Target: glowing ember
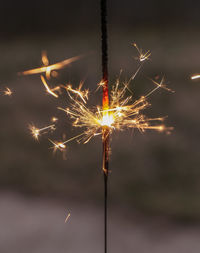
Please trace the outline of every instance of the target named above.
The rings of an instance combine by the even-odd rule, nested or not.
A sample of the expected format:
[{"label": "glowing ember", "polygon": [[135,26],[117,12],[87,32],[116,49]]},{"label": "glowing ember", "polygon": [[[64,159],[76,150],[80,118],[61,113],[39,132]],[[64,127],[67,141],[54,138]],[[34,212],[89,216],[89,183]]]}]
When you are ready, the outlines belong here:
[{"label": "glowing ember", "polygon": [[66,150],[66,143],[67,143],[79,138],[79,137],[83,135],[83,133],[81,133],[81,134],[71,138],[63,142],[61,142],[53,141],[49,139],[49,140],[53,145],[53,150],[54,154],[57,150],[60,150],[62,152]]},{"label": "glowing ember", "polygon": [[51,121],[54,122],[58,121],[58,118],[54,117],[53,118],[52,116]]},{"label": "glowing ember", "polygon": [[150,79],[156,86],[153,90],[149,92],[146,96],[147,97],[157,90],[157,89],[161,88],[166,90],[167,91],[174,93],[174,91],[172,89],[168,88],[166,84],[164,82],[164,78],[163,76],[160,82],[158,82],[152,79]]},{"label": "glowing ember", "polygon": [[83,128],[86,130],[81,134],[81,138],[77,137],[78,141],[83,141],[83,143],[87,143],[90,139],[98,135],[102,135],[102,128],[107,127],[107,128],[111,134],[113,130],[123,130],[129,128],[136,128],[142,132],[143,132],[147,129],[151,129],[159,131],[168,131],[172,129],[166,127],[162,124],[157,124],[165,119],[163,118],[148,118],[144,115],[142,113],[143,110],[150,106],[149,102],[147,101],[147,97],[151,94],[157,89],[163,87],[163,78],[160,84],[158,82],[156,89],[154,89],[145,96],[141,96],[138,100],[133,101],[132,95],[125,95],[129,93],[130,88],[125,84],[119,89],[119,81],[118,79],[111,92],[110,105],[108,109],[102,109],[102,107],[96,107],[96,109],[89,109],[83,102],[78,99],[76,99],[71,96],[72,102],[70,107],[65,109],[63,108],[57,108],[64,111],[73,121],[73,126]]}]

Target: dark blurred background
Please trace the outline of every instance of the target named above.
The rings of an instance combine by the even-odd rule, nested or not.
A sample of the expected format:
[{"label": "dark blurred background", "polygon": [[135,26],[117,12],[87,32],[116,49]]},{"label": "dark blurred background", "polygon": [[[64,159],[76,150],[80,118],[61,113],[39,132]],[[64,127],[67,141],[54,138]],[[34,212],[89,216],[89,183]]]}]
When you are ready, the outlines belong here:
[{"label": "dark blurred background", "polygon": [[[59,71],[59,75],[55,83],[72,83],[74,87],[78,87],[80,81],[85,80],[84,86],[94,90],[101,79],[101,63],[100,16],[99,1],[90,0],[80,1],[1,1],[0,24],[0,89],[11,88],[14,92],[12,97],[0,96],[1,129],[0,134],[1,143],[0,148],[1,157],[0,166],[0,252],[41,253],[61,252],[102,252],[103,228],[102,220],[103,188],[103,177],[101,169],[101,139],[97,138],[85,145],[72,143],[67,148],[67,160],[63,160],[59,152],[53,157],[48,138],[61,139],[64,132],[68,138],[77,134],[79,130],[73,130],[69,121],[64,114],[56,109],[59,105],[67,105],[68,101],[64,95],[58,100],[46,94],[38,75],[26,76],[18,76],[17,72],[41,66],[41,50],[47,50],[50,63],[57,62],[76,55],[85,54],[84,58]],[[169,87],[177,92],[169,93],[160,89],[149,98],[153,108],[148,110],[147,114],[153,116],[167,116],[166,125],[175,127],[171,135],[148,131],[144,135],[137,131],[116,132],[112,138],[112,152],[110,165],[111,171],[109,185],[109,252],[155,252],[169,253],[189,252],[193,247],[193,253],[199,252],[200,248],[199,236],[200,228],[200,188],[199,155],[200,119],[198,111],[200,107],[200,81],[190,81],[190,75],[200,72],[200,32],[199,1],[164,1],[154,0],[128,1],[108,0],[109,71],[110,83],[114,83],[122,68],[122,79],[126,80],[137,70],[138,62],[134,60],[138,53],[131,43],[136,42],[139,47],[152,52],[151,60],[146,63],[131,85],[135,98],[146,93],[154,87],[149,78],[164,75]],[[59,117],[58,128],[55,133],[42,136],[39,142],[33,140],[28,129],[28,124],[33,123],[39,128],[48,125],[52,116]],[[92,102],[101,104],[101,92],[92,97]],[[65,217],[70,212],[71,216],[65,225]]]}]

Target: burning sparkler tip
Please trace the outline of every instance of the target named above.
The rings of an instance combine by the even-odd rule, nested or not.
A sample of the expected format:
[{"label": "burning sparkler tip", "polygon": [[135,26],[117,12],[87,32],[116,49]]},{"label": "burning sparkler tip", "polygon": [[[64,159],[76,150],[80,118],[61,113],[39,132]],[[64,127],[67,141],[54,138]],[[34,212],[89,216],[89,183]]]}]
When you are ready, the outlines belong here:
[{"label": "burning sparkler tip", "polygon": [[36,139],[38,141],[39,140],[40,130],[33,125],[29,125],[29,128],[34,139]]}]

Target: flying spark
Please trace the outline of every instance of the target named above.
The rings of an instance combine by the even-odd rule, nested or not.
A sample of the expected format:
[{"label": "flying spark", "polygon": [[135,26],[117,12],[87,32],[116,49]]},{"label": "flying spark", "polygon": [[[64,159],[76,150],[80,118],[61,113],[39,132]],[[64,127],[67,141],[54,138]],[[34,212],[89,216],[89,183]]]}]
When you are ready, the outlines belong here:
[{"label": "flying spark", "polygon": [[10,88],[6,87],[5,90],[2,91],[2,93],[6,96],[12,96],[13,92]]},{"label": "flying spark", "polygon": [[49,86],[46,81],[44,77],[44,76],[41,75],[41,80],[46,90],[46,92],[57,98],[58,98],[58,95],[54,92],[61,89],[60,88],[59,86],[58,86],[53,89],[50,89]]},{"label": "flying spark", "polygon": [[57,70],[61,69],[73,62],[74,62],[78,60],[84,56],[76,56],[65,60],[51,65],[49,65],[49,62],[45,52],[43,52],[42,57],[43,66],[38,68],[33,69],[17,73],[20,75],[27,75],[38,74],[45,73],[48,80],[49,79],[50,79],[51,72]]},{"label": "flying spark", "polygon": [[197,79],[199,79],[200,77],[200,75],[199,74],[191,76],[191,78],[192,80]]},{"label": "flying spark", "polygon": [[57,128],[55,128],[55,124],[53,124],[48,126],[47,126],[40,129],[35,127],[34,125],[30,125],[29,128],[33,137],[37,140],[39,140],[39,136],[42,134],[44,134],[48,132],[49,131],[53,131]]},{"label": "flying spark", "polygon": [[70,92],[80,97],[81,101],[82,100],[85,104],[87,99],[88,101],[89,91],[88,89],[82,91],[81,89],[83,85],[83,82],[80,82],[80,84],[78,88],[79,89],[73,89],[71,84],[69,84],[65,86],[63,86],[66,90],[67,91],[69,96],[71,97]]},{"label": "flying spark", "polygon": [[139,56],[135,58],[141,62],[143,62],[150,59],[151,54],[150,50],[149,50],[144,53],[143,54],[143,50],[138,47],[136,43],[133,43],[133,45],[137,50],[139,55],[137,55]]},{"label": "flying spark", "polygon": [[62,151],[60,152],[65,152],[67,147],[66,144],[67,143],[79,138],[79,137],[83,135],[83,133],[80,133],[82,134],[73,137],[65,141],[61,142],[53,141],[50,139],[49,140],[53,145],[53,153],[54,153],[58,150]]},{"label": "flying spark", "polygon": [[58,120],[58,118],[54,117],[52,117],[51,120],[51,122],[57,122]]},{"label": "flying spark", "polygon": [[158,82],[152,79],[150,79],[156,86],[153,90],[149,92],[146,96],[147,97],[157,90],[157,89],[161,88],[169,92],[175,93],[174,92],[172,89],[168,88],[165,82],[165,81],[164,77],[162,77],[160,82]]},{"label": "flying spark", "polygon": [[67,222],[71,215],[69,212],[67,216],[66,215],[65,224]]}]

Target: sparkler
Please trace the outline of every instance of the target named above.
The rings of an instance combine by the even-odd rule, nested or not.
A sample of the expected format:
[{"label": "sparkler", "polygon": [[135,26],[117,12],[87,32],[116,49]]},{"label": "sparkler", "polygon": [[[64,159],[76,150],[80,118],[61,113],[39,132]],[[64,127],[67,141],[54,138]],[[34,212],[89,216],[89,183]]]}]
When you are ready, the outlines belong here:
[{"label": "sparkler", "polygon": [[[51,77],[53,71],[63,68],[70,63],[80,59],[81,56],[77,56],[49,66],[49,61],[46,52],[42,52],[42,60],[43,66],[39,68],[29,70],[19,73],[23,75],[41,74],[41,80],[45,88],[46,92],[56,98],[58,98],[63,89],[68,95],[70,99],[70,105],[65,108],[58,107],[58,109],[63,111],[66,115],[72,119],[72,126],[78,128],[83,129],[81,133],[67,140],[62,141],[48,140],[52,143],[53,154],[58,150],[65,153],[69,142],[77,140],[77,142],[86,144],[93,138],[97,136],[101,136],[103,145],[103,160],[102,169],[104,177],[104,238],[105,242],[104,252],[107,253],[107,203],[109,166],[110,146],[110,137],[114,131],[122,131],[126,129],[137,129],[141,132],[148,130],[155,130],[161,132],[169,132],[173,129],[165,126],[163,122],[165,117],[150,118],[144,115],[144,110],[151,106],[148,100],[149,96],[158,89],[162,88],[168,91],[173,91],[167,87],[164,81],[164,76],[159,82],[156,80],[151,80],[155,86],[152,90],[150,90],[147,94],[136,99],[134,99],[130,85],[145,62],[150,59],[151,53],[149,50],[145,52],[134,43],[133,44],[138,53],[137,59],[140,63],[140,64],[137,70],[130,78],[128,82],[121,82],[119,77],[112,87],[109,95],[108,84],[108,75],[107,36],[107,15],[106,0],[101,0],[101,23],[102,45],[102,79],[98,85],[96,91],[101,87],[103,91],[102,105],[89,108],[88,103],[90,91],[87,89],[83,89],[83,82],[80,82],[79,88],[73,88],[72,84],[60,85],[52,88],[47,82]],[[38,141],[39,136],[55,129],[55,123],[40,129],[35,127],[34,125],[29,126],[32,136]],[[50,119],[54,123],[58,120],[55,116]],[[66,222],[70,215],[70,214],[67,215]],[[46,76],[42,75],[43,72]]]},{"label": "sparkler", "polygon": [[57,128],[55,128],[55,124],[51,124],[53,125],[46,126],[42,128],[39,128],[41,129],[35,127],[34,125],[30,125],[29,128],[33,137],[37,140],[39,140],[39,136],[48,132],[49,131],[53,131]]}]

